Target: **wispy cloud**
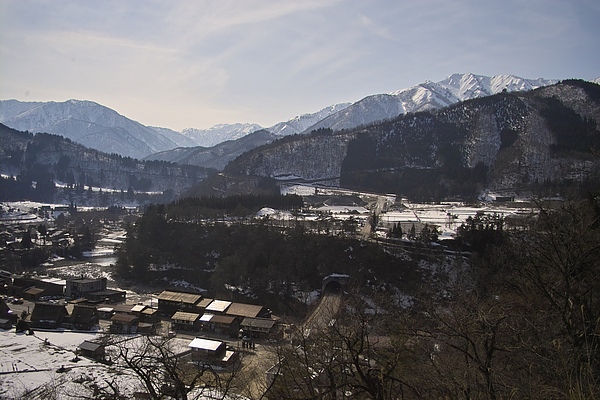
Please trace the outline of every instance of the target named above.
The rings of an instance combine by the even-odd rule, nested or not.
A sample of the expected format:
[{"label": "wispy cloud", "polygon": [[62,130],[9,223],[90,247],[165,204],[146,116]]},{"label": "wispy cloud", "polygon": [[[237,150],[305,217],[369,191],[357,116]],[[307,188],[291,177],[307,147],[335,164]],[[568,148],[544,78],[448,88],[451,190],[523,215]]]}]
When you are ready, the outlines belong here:
[{"label": "wispy cloud", "polygon": [[369,94],[382,93],[409,87],[426,79],[437,80],[456,72],[471,72],[483,74],[511,73],[527,77],[579,77],[589,79],[599,76],[600,54],[600,4],[595,0],[581,0],[575,3],[557,0],[513,0],[486,2],[475,0],[201,0],[0,0],[0,96],[22,98],[27,91],[34,100],[62,100],[73,97],[98,101],[144,123],[178,128],[207,126],[221,122],[257,122],[266,125],[340,101],[352,101]]}]

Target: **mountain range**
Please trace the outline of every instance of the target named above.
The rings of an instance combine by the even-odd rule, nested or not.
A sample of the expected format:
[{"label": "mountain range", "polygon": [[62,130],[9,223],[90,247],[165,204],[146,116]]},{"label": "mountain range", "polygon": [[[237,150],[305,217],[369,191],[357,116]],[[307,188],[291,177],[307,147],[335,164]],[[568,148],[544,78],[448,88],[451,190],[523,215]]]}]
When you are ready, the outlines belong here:
[{"label": "mountain range", "polygon": [[327,182],[349,188],[387,193],[395,193],[423,200],[439,200],[450,197],[473,198],[487,190],[505,193],[535,195],[583,195],[586,190],[597,188],[600,181],[600,85],[572,79],[526,92],[504,92],[457,103],[443,108],[399,115],[395,118],[351,129],[337,130],[321,128],[309,134],[286,137],[247,152],[228,164],[218,178],[252,176]]},{"label": "mountain range", "polygon": [[[208,129],[185,129],[179,132],[166,128],[145,126],[106,107],[90,101],[70,100],[63,102],[22,102],[15,100],[1,100],[0,105],[0,122],[12,128],[23,131],[58,134],[91,148],[106,152],[140,159],[152,155],[154,159],[174,160],[180,157],[165,152],[176,149],[174,153],[181,153],[183,148],[200,146],[206,149],[224,142],[239,139],[262,128],[256,124],[245,123],[216,125]],[[318,128],[347,129],[377,121],[393,118],[404,113],[440,108],[461,101],[497,93],[503,90],[512,91],[528,90],[557,82],[544,79],[524,79],[509,75],[491,77],[469,74],[455,74],[437,83],[428,81],[407,89],[367,97],[354,103],[342,103],[329,106],[313,113],[307,113],[264,129],[277,137],[300,133],[306,133]],[[223,160],[215,164],[224,165],[237,156],[242,145],[240,143],[232,154],[227,154],[222,148],[212,151]],[[199,166],[213,167],[214,161],[203,164],[205,158],[194,158]],[[245,143],[260,143],[245,139]],[[206,150],[196,149],[200,153]]]},{"label": "mountain range", "polygon": [[[600,116],[600,85],[580,80],[572,80],[555,83],[504,76],[490,78],[468,74],[451,76],[439,83],[427,82],[403,91],[371,96],[352,104],[332,106],[313,114],[306,114],[277,126],[277,130],[262,129],[211,147],[193,146],[153,152],[144,163],[118,154],[88,149],[70,139],[54,135],[35,135],[4,129],[0,156],[2,174],[34,176],[42,169],[44,181],[52,179],[76,185],[108,187],[120,190],[167,190],[178,176],[177,193],[196,183],[217,189],[218,195],[226,194],[232,182],[246,190],[254,185],[265,188],[268,180],[294,178],[380,192],[391,192],[425,200],[473,197],[484,191],[560,194],[593,187],[599,182]],[[79,137],[82,142],[94,138],[116,138],[120,133],[129,144],[139,144],[146,133],[155,147],[171,147],[190,138],[169,129],[146,127],[92,102],[69,101],[65,103],[21,103],[13,100],[1,102],[2,118],[10,121],[65,130],[80,126]],[[218,175],[206,169],[190,170],[200,165],[224,172]],[[86,128],[93,133],[81,135]],[[302,134],[286,134],[300,130]]]}]

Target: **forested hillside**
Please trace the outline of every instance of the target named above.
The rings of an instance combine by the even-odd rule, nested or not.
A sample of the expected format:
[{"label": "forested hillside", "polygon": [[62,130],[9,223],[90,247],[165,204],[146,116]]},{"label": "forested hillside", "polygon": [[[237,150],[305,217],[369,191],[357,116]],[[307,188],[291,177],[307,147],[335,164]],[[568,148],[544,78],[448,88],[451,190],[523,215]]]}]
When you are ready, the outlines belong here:
[{"label": "forested hillside", "polygon": [[467,101],[436,111],[402,115],[394,119],[351,130],[335,132],[323,129],[310,134],[289,137],[261,147],[240,156],[225,169],[226,173],[265,176],[295,176],[310,180],[316,179],[329,180],[342,186],[362,190],[396,194],[419,200],[438,200],[446,198],[474,198],[484,190],[534,196],[544,195],[582,196],[600,180],[600,160],[594,153],[600,146],[600,85],[582,81],[565,81],[558,84],[527,92],[502,93],[492,96]]},{"label": "forested hillside", "polygon": [[[313,225],[292,220],[284,226],[271,223],[268,218],[260,218],[249,221],[245,216],[254,214],[262,207],[274,207],[279,209],[300,210],[303,201],[298,196],[236,196],[223,199],[183,199],[171,204],[150,207],[128,232],[127,239],[119,257],[119,274],[130,280],[160,283],[165,276],[168,280],[181,279],[206,290],[212,295],[227,299],[244,292],[251,296],[272,297],[271,306],[296,304],[295,291],[307,293],[320,289],[322,277],[335,272],[352,274],[360,285],[384,286],[388,283],[404,287],[404,282],[419,282],[421,273],[415,261],[400,260],[376,245],[361,242],[357,239],[309,233],[314,228],[321,233],[331,228],[324,220]],[[349,232],[357,227],[350,221],[345,229]],[[245,217],[236,221],[232,216]],[[390,295],[398,295],[393,290]],[[223,220],[224,215],[231,216]]]},{"label": "forested hillside", "polygon": [[343,290],[342,305],[328,329],[298,333],[302,351],[282,345],[278,379],[268,392],[277,398],[309,399],[324,393],[336,393],[338,389],[368,399],[507,398],[552,399],[593,399],[600,395],[600,203],[597,190],[590,200],[548,208],[539,203],[536,215],[518,229],[509,229],[499,216],[477,215],[459,228],[458,246],[471,252],[441,251],[440,247],[415,242],[412,247],[388,248],[342,236],[328,236],[304,229],[299,220],[288,227],[269,223],[268,219],[259,221],[214,219],[215,215],[235,208],[242,214],[265,204],[295,210],[293,199],[239,197],[220,204],[218,200],[191,200],[150,208],[129,232],[119,259],[119,273],[125,278],[153,282],[178,279],[207,290],[206,294],[234,300],[251,299],[270,306],[276,314],[302,317],[308,309],[297,299],[300,293],[320,288],[323,277],[334,272],[350,275],[350,285]]},{"label": "forested hillside", "polygon": [[[92,187],[104,189],[104,194],[111,192],[124,193],[137,191],[148,192],[169,192],[171,197],[190,187],[195,183],[209,176],[211,170],[193,166],[180,166],[169,162],[153,161],[144,162],[114,154],[108,154],[82,146],[60,136],[47,134],[33,134],[16,131],[0,124],[0,139],[2,143],[0,150],[0,170],[3,174],[15,177],[2,180],[4,200],[32,199],[42,201],[55,201],[62,202],[69,199],[69,194],[81,194]],[[61,182],[63,186],[56,187],[55,181]],[[107,205],[114,204],[107,201]]]}]

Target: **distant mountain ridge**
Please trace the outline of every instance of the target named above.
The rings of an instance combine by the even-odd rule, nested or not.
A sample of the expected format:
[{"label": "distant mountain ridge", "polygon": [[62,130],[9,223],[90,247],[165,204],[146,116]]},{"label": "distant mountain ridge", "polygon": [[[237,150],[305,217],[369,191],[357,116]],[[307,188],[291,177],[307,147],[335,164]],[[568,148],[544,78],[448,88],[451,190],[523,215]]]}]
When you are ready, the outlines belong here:
[{"label": "distant mountain ridge", "polygon": [[[127,118],[108,108],[90,101],[71,100],[64,102],[21,102],[14,100],[1,100],[0,105],[0,122],[17,130],[58,134],[89,147],[105,152],[141,159],[153,155],[153,159],[173,160],[181,156],[168,154],[172,149],[181,155],[181,148],[193,148],[199,146],[203,148],[194,150],[197,154],[206,153],[206,149],[227,141],[237,140],[263,128],[256,124],[245,123],[233,124],[220,124],[208,129],[197,129],[189,128],[179,132],[166,128],[145,126]],[[303,114],[265,129],[277,137],[300,133],[308,133],[319,128],[348,129],[378,121],[394,118],[401,114],[441,108],[458,102],[489,95],[503,91],[521,91],[551,84],[557,81],[544,79],[525,79],[510,75],[500,75],[492,77],[470,74],[455,74],[439,82],[427,81],[407,89],[369,96],[354,103],[342,103],[329,106],[314,113]],[[212,167],[225,164],[237,156],[243,146],[259,145],[261,141],[245,140],[243,145],[227,145],[211,152],[222,159],[216,161],[214,157],[182,157],[201,166]],[[236,148],[230,155],[224,148]],[[263,141],[268,140],[263,133]]]},{"label": "distant mountain ridge", "polygon": [[600,146],[600,85],[583,81],[565,81],[526,92],[508,92],[461,102],[438,110],[400,115],[396,118],[356,128],[336,131],[327,127],[309,134],[286,137],[243,154],[227,165],[222,176],[280,177],[290,176],[363,190],[397,194],[427,200],[449,198],[473,198],[485,190],[528,193],[563,194],[573,191],[583,192],[597,186],[600,181],[600,160],[594,153]]},{"label": "distant mountain ridge", "polygon": [[211,147],[226,141],[238,139],[263,128],[259,125],[254,123],[238,123],[234,124],[219,124],[207,129],[186,128],[180,133],[193,140],[198,146],[207,147]]},{"label": "distant mountain ridge", "polygon": [[271,142],[277,138],[275,134],[263,129],[251,133],[236,140],[230,140],[223,142],[211,147],[204,147],[200,146],[192,147],[182,147],[150,155],[143,160],[151,161],[167,161],[181,164],[185,164],[221,170],[226,166],[228,162],[247,151]]},{"label": "distant mountain ridge", "polygon": [[14,129],[36,133],[42,132],[60,135],[88,147],[107,153],[114,153],[135,158],[142,158],[150,154],[179,146],[175,134],[172,140],[150,128],[123,116],[109,108],[90,101],[70,100],[63,102],[21,102],[14,100],[1,100],[0,105],[0,122]]},{"label": "distant mountain ridge", "polygon": [[[439,83],[428,81],[409,88],[385,94],[372,95],[354,103],[341,103],[326,107],[315,113],[298,116],[288,121],[274,125],[266,130],[278,136],[297,134],[306,134],[314,130],[328,128],[335,130],[350,129],[375,122],[394,118],[401,114],[442,108],[466,100],[483,97],[506,90],[507,92],[524,91],[556,83],[556,80],[538,79],[525,79],[510,75],[500,75],[491,77],[469,74],[453,74]],[[190,153],[176,148],[177,155],[171,155],[169,150],[148,158],[179,162],[178,159],[186,159],[194,165],[215,168],[225,165],[241,153],[228,154],[221,149],[216,152],[220,154],[220,161],[216,164],[212,158],[209,164],[204,157],[181,157],[181,153]],[[250,150],[249,144],[258,142],[246,141],[246,149]],[[210,153],[205,150],[198,149],[198,153]]]},{"label": "distant mountain ridge", "polygon": [[327,117],[307,129],[304,133],[321,128],[330,128],[334,130],[348,129],[378,121],[394,118],[401,114],[442,108],[466,100],[483,97],[502,92],[504,90],[509,92],[518,91],[526,91],[559,82],[557,80],[541,79],[526,79],[510,75],[501,75],[490,77],[468,73],[466,74],[454,74],[439,82],[427,81],[409,88],[388,93],[368,96],[341,111]]}]

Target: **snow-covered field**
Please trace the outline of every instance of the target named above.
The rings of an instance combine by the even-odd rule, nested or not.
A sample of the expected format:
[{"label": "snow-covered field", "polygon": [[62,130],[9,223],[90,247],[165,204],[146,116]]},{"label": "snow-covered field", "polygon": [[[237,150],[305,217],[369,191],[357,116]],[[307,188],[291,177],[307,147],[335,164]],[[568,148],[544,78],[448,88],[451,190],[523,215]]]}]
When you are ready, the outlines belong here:
[{"label": "snow-covered field", "polygon": [[94,385],[101,387],[109,386],[107,382],[115,382],[122,388],[134,388],[138,386],[136,379],[129,374],[100,363],[84,358],[74,363],[75,351],[84,340],[92,341],[101,335],[97,333],[55,332],[37,331],[34,335],[16,334],[14,328],[10,331],[0,330],[0,399],[21,399],[25,393],[30,391],[34,398],[52,398],[52,394],[56,394],[57,399],[74,399],[83,396],[94,397]]},{"label": "snow-covered field", "polygon": [[[478,212],[490,215],[495,214],[503,216],[515,215],[530,210],[523,207],[518,207],[518,203],[514,203],[515,207],[503,207],[490,203],[477,207],[469,206],[456,202],[447,202],[436,204],[429,204],[411,203],[407,201],[401,201],[405,208],[401,210],[383,211],[379,214],[381,223],[386,227],[392,224],[399,223],[404,225],[409,224],[428,224],[438,226],[439,237],[442,239],[451,238],[456,235],[456,229],[464,223],[469,217],[474,217]],[[282,194],[295,194],[303,196],[318,194],[334,195],[338,194],[351,195],[357,195],[361,197],[378,198],[382,203],[393,204],[396,200],[394,195],[383,195],[363,194],[348,190],[328,188],[319,188],[309,185],[291,185],[282,188]],[[323,206],[316,210],[320,212],[325,212],[340,220],[352,216],[358,220],[365,222],[369,215],[370,211],[362,207],[328,206]],[[272,217],[276,218],[277,214],[273,212]]]},{"label": "snow-covered field", "polygon": [[[141,384],[133,373],[125,368],[101,363],[82,357],[75,361],[75,350],[84,341],[99,341],[101,333],[85,333],[66,331],[58,332],[36,331],[34,335],[18,334],[13,329],[9,331],[0,330],[0,399],[22,399],[27,392],[33,398],[53,398],[64,400],[87,398],[97,398],[99,389],[111,392],[110,385],[118,387],[119,393],[131,399],[136,391],[143,391]],[[120,345],[135,351],[145,339],[141,336],[125,336],[112,336],[123,341]],[[188,351],[190,339],[169,339],[169,346],[176,355]],[[117,352],[115,346],[108,346],[106,350],[107,355],[115,359]],[[201,399],[208,399],[204,395]]]}]

